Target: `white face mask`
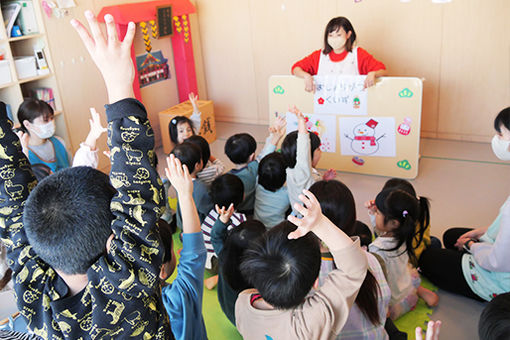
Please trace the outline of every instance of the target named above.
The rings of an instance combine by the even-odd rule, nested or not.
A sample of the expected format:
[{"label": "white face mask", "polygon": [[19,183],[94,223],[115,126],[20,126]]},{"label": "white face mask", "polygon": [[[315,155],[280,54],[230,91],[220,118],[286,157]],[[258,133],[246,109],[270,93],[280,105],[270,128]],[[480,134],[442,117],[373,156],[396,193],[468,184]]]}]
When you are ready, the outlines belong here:
[{"label": "white face mask", "polygon": [[36,129],[32,128],[31,131],[35,133],[39,138],[44,139],[45,139],[49,138],[53,136],[55,132],[55,124],[53,120],[52,120],[47,123],[39,125],[37,124],[33,124],[33,125]]},{"label": "white face mask", "polygon": [[510,153],[509,149],[510,145],[510,141],[507,141],[502,139],[497,135],[495,135],[492,140],[492,149],[495,155],[500,159],[504,161],[510,161]]},{"label": "white face mask", "polygon": [[341,49],[346,43],[346,39],[340,36],[335,36],[337,37],[328,37],[328,44],[335,50]]}]

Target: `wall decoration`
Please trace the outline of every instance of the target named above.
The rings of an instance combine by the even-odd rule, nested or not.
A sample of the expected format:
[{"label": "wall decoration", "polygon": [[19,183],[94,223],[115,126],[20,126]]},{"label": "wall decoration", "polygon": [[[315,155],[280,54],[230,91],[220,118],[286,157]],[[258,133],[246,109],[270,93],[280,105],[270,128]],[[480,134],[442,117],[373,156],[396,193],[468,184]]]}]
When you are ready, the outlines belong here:
[{"label": "wall decoration", "polygon": [[399,92],[399,97],[404,98],[411,98],[413,96],[413,92],[407,88],[404,88],[403,90]]},{"label": "wall decoration", "polygon": [[362,166],[363,166],[365,162],[362,158],[358,156],[354,156],[352,159],[352,162],[357,165]]},{"label": "wall decoration", "polygon": [[[336,117],[332,116],[313,114],[304,114],[306,123],[307,130],[319,136],[321,140],[321,145],[320,147],[323,152],[336,152]],[[287,133],[298,130],[298,124],[296,116],[289,112],[286,113],[287,129]]]},{"label": "wall decoration", "polygon": [[397,129],[398,133],[405,136],[409,135],[411,131],[411,123],[412,121],[410,117],[405,117],[403,121],[404,122],[400,124]]},{"label": "wall decoration", "polygon": [[273,88],[273,92],[276,94],[284,94],[285,92],[285,91],[282,86],[279,85]]},{"label": "wall decoration", "polygon": [[169,36],[173,34],[172,15],[172,6],[165,5],[167,6],[156,6],[156,12],[157,30],[160,37]]},{"label": "wall decoration", "polygon": [[314,76],[316,87],[316,91],[314,95],[314,112],[321,114],[363,115],[367,115],[367,91],[364,87],[364,83],[366,76],[325,75],[324,75],[322,76]]},{"label": "wall decoration", "polygon": [[386,157],[395,157],[396,152],[395,131],[395,119],[391,117],[361,118],[339,118],[340,132],[340,137],[341,151],[342,155],[360,155]]},{"label": "wall decoration", "polygon": [[401,160],[403,161],[399,161],[397,164],[398,167],[403,169],[406,170],[411,170],[411,166],[408,160]]},{"label": "wall decoration", "polygon": [[136,63],[139,77],[140,87],[144,87],[170,78],[168,59],[164,58],[161,51],[157,51],[152,53],[148,52],[148,53],[142,55],[136,56]]}]

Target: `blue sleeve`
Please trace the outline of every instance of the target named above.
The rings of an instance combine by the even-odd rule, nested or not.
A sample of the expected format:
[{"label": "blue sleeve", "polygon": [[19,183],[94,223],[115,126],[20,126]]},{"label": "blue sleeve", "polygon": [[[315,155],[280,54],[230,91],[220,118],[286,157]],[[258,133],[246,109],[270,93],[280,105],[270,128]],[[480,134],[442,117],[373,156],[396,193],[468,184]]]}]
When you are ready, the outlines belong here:
[{"label": "blue sleeve", "polygon": [[162,292],[163,302],[170,318],[170,322],[172,326],[172,330],[176,339],[187,339],[186,334],[190,334],[190,328],[196,333],[199,321],[202,325],[202,303],[203,289],[204,271],[207,252],[204,243],[202,232],[183,234],[183,247],[177,270],[177,276],[170,286],[165,287]]},{"label": "blue sleeve", "polygon": [[219,217],[218,217],[215,222],[212,228],[211,235],[211,242],[213,246],[214,252],[218,255],[220,254],[223,248],[227,235],[227,229],[230,224],[225,224],[221,221]]}]

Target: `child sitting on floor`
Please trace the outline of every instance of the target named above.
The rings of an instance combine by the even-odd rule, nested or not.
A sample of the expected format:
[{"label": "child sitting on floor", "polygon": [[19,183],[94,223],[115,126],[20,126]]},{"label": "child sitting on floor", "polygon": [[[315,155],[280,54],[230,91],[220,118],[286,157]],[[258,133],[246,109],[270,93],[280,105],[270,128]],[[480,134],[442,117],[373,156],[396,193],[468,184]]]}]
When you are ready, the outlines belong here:
[{"label": "child sitting on floor", "polygon": [[232,204],[228,209],[224,207],[220,208],[216,207],[219,217],[216,221],[212,229],[211,240],[215,253],[218,254],[219,261],[218,278],[218,286],[217,290],[219,303],[223,311],[229,320],[235,325],[235,303],[239,293],[245,289],[252,287],[242,275],[240,271],[240,265],[244,252],[251,244],[266,231],[265,226],[260,222],[256,220],[250,220],[243,222],[236,227],[232,228],[228,231],[230,224],[230,219],[235,210]]},{"label": "child sitting on floor", "polygon": [[[243,183],[237,176],[230,174],[225,174],[218,177],[212,182],[210,190],[212,202],[214,206],[223,207],[232,207],[234,211],[229,219],[226,223],[229,229],[233,227],[237,227],[240,223],[246,221],[246,217],[243,213],[237,212],[237,208],[243,200],[243,194],[244,190]],[[207,252],[206,269],[212,269],[212,259],[217,256],[215,253],[211,240],[212,229],[214,225],[219,217],[219,213],[213,207],[201,225],[201,229],[204,235],[205,244],[208,254]]]},{"label": "child sitting on floor", "polygon": [[[197,178],[197,173],[201,171],[202,167],[202,156],[200,148],[195,144],[187,142],[183,142],[175,147],[171,152],[181,163],[187,167],[193,182],[193,197],[201,224],[213,206],[208,188],[202,181]],[[177,206],[176,220],[178,228],[182,228],[182,220],[180,208],[180,204],[178,201]]]},{"label": "child sitting on floor", "polygon": [[260,162],[258,169],[258,182],[255,193],[254,218],[260,221],[268,228],[278,224],[286,219],[287,213],[290,209],[290,205],[287,188],[285,185],[286,179],[286,166],[283,156],[276,151],[265,156]]},{"label": "child sitting on floor", "polygon": [[[197,211],[192,197],[193,187],[192,179],[186,167],[181,165],[178,159],[171,155],[167,161],[166,175],[179,195],[182,212],[183,234],[183,246],[177,268],[177,276],[170,285],[164,286],[162,290],[163,303],[169,316],[172,327],[172,331],[176,340],[194,339],[199,340],[206,340],[207,336],[202,314],[202,304],[204,269],[206,257],[206,252]],[[159,221],[160,233],[165,252],[159,278],[164,281],[174,272],[176,264],[176,257],[173,247],[172,232],[169,224],[160,219]]]},{"label": "child sitting on floor", "polygon": [[[304,217],[300,219],[291,215],[283,222],[268,231],[246,251],[241,266],[241,272],[255,288],[246,290],[240,293],[235,306],[236,326],[244,339],[276,339],[280,340],[313,339],[334,339],[341,331],[347,319],[353,303],[367,272],[367,257],[359,246],[359,241],[354,242],[321,213],[320,204],[312,193],[305,190],[299,197],[304,203],[306,207],[297,204],[293,207]],[[328,278],[315,294],[308,295],[318,277],[321,263],[319,238],[326,244],[332,253],[338,269],[331,271]]]},{"label": "child sitting on floor", "polygon": [[198,97],[191,92],[189,95],[189,100],[193,107],[193,112],[190,118],[183,116],[176,116],[170,121],[169,126],[169,133],[170,139],[174,144],[174,146],[180,144],[185,140],[200,131],[201,121],[201,114],[198,108],[197,101]]},{"label": "child sitting on floor", "polygon": [[209,187],[213,180],[225,172],[225,167],[223,163],[218,159],[212,156],[211,153],[209,144],[206,139],[199,135],[195,135],[186,139],[185,141],[196,145],[201,148],[203,169],[197,173],[197,177],[205,184]]},{"label": "child sitting on floor", "polygon": [[389,310],[390,319],[395,320],[415,307],[419,297],[423,298],[428,306],[436,306],[439,298],[437,294],[420,285],[421,280],[417,271],[409,263],[409,258],[415,258],[412,243],[415,237],[414,233],[417,221],[420,215],[419,203],[415,197],[400,189],[385,189],[377,195],[375,201],[376,209],[376,228],[378,236],[369,246],[369,251],[383,257],[387,272],[387,279],[392,293]]},{"label": "child sitting on floor", "polygon": [[276,146],[284,133],[285,125],[285,121],[281,118],[276,120],[274,125],[269,128],[270,135],[266,140],[265,146],[256,159],[255,154],[257,146],[255,139],[250,135],[246,133],[240,133],[229,137],[224,147],[225,153],[230,160],[235,164],[235,168],[228,172],[235,175],[242,180],[244,187],[244,199],[240,206],[235,209],[248,215],[253,215],[255,196],[255,191],[259,161],[266,155],[271,152],[275,151]]}]

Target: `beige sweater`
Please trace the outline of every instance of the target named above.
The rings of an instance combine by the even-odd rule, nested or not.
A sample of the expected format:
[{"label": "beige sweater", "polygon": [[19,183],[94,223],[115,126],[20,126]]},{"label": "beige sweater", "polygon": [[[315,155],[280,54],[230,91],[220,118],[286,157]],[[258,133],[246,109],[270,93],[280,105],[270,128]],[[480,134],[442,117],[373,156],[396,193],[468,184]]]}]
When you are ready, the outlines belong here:
[{"label": "beige sweater", "polygon": [[335,339],[340,332],[344,325],[367,271],[367,261],[366,256],[359,246],[359,240],[348,247],[332,253],[338,269],[331,272],[322,287],[315,293],[307,297],[301,305],[291,310],[260,310],[253,307],[250,303],[251,294],[258,293],[253,288],[241,292],[236,302],[235,311],[237,328],[245,340],[256,339],[292,340],[301,339],[305,340],[318,339],[322,340]]}]

